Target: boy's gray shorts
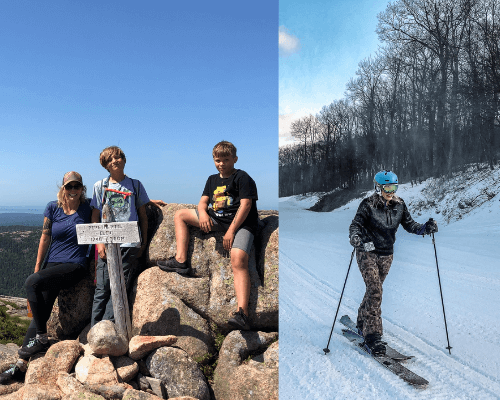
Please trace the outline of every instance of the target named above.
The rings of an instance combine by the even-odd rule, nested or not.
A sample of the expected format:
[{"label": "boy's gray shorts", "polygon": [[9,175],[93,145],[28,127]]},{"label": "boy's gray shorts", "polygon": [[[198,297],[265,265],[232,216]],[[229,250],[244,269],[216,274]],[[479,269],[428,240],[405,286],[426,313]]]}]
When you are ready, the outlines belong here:
[{"label": "boy's gray shorts", "polygon": [[[250,255],[251,248],[254,240],[254,235],[247,229],[244,227],[238,230],[235,235],[232,247],[240,249],[244,251]],[[226,232],[228,229],[216,221],[213,217],[210,217],[213,224],[211,230],[213,232]],[[198,218],[199,218],[198,210],[195,210]]]}]

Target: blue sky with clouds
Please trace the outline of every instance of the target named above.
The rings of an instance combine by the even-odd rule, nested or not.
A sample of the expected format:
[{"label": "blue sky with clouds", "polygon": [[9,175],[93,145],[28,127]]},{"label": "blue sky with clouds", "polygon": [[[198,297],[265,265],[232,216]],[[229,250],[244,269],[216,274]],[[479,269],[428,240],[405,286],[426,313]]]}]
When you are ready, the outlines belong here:
[{"label": "blue sky with clouds", "polygon": [[214,144],[221,140],[230,140],[237,146],[239,159],[236,166],[247,171],[257,182],[260,209],[277,208],[278,198],[278,47],[276,42],[278,23],[278,2],[274,0],[205,2],[125,1],[112,0],[104,2],[93,0],[83,2],[18,0],[3,3],[0,15],[0,167],[0,206],[43,205],[55,198],[57,187],[66,171],[75,170],[81,173],[88,188],[107,173],[99,164],[99,153],[106,146],[119,145],[127,155],[126,174],[142,181],[151,198],[178,203],[198,203],[208,174],[216,173],[211,154]]},{"label": "blue sky with clouds", "polygon": [[290,122],[294,119],[311,113],[315,114],[325,105],[344,97],[345,87],[350,78],[355,76],[358,62],[376,53],[379,43],[375,30],[377,26],[377,15],[387,7],[388,1],[359,0],[355,2],[344,0],[316,0],[312,2],[301,0],[280,0],[279,17],[279,103],[280,125],[280,143],[284,143]]}]

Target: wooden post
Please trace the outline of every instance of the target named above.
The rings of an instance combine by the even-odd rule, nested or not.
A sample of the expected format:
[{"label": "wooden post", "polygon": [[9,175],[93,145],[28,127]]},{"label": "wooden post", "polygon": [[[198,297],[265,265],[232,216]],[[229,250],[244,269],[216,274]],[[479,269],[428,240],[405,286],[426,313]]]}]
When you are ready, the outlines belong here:
[{"label": "wooden post", "polygon": [[[111,296],[113,303],[113,307],[115,322],[115,324],[119,333],[124,335],[129,341],[131,338],[131,325],[128,301],[124,276],[122,262],[120,247],[119,243],[106,243],[106,253],[108,270],[110,282]],[[108,223],[113,221],[113,214],[109,205],[105,204],[102,211],[102,222]]]},{"label": "wooden post", "polygon": [[76,228],[78,240],[78,244],[91,244],[102,243],[106,244],[107,261],[110,283],[111,295],[116,326],[118,331],[130,340],[131,338],[131,325],[127,295],[122,263],[121,253],[119,243],[134,243],[140,241],[138,226],[137,221],[121,222],[114,222],[113,212],[110,206],[106,204],[103,206],[102,219],[102,223],[86,224],[77,224]]}]

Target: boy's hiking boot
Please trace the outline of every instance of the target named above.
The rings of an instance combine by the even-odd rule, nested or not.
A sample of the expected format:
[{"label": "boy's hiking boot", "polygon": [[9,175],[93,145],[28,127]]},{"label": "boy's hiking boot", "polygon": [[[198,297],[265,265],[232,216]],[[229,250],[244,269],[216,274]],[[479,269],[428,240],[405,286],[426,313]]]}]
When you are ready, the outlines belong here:
[{"label": "boy's hiking boot", "polygon": [[15,381],[22,382],[24,379],[26,371],[22,371],[20,367],[16,364],[12,364],[9,369],[0,374],[0,385],[5,385],[9,384],[13,381]]},{"label": "boy's hiking boot", "polygon": [[381,335],[377,333],[372,333],[374,334],[370,334],[366,335],[364,344],[370,349],[371,353],[375,356],[385,355],[386,351],[386,346],[385,346],[387,343],[381,340]]},{"label": "boy's hiking boot", "polygon": [[22,359],[26,359],[38,353],[47,351],[51,345],[47,337],[39,337],[37,334],[37,337],[31,339],[27,345],[22,347],[18,350],[18,354]]},{"label": "boy's hiking boot", "polygon": [[233,317],[228,320],[228,323],[234,327],[240,330],[250,330],[249,319],[249,317],[245,315],[243,309],[240,307],[238,311],[233,313]]},{"label": "boy's hiking boot", "polygon": [[165,261],[158,261],[157,263],[160,269],[166,272],[176,272],[182,275],[188,275],[191,273],[191,269],[188,264],[187,261],[182,263],[178,262],[175,258],[175,256],[171,257]]}]

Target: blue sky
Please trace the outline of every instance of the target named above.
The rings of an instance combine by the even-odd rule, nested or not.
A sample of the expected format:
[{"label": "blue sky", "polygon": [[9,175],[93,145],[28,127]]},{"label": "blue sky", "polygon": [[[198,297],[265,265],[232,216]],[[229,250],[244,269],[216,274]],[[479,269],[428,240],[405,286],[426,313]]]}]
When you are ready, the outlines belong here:
[{"label": "blue sky", "polygon": [[345,0],[341,1],[316,0],[311,2],[300,0],[280,0],[279,15],[280,34],[279,85],[280,143],[283,143],[291,120],[309,114],[315,114],[325,105],[344,97],[345,87],[351,77],[355,77],[355,72],[360,61],[376,53],[379,43],[375,30],[377,26],[377,14],[384,11],[389,1],[359,0],[355,2]]},{"label": "blue sky", "polygon": [[213,146],[220,140],[230,140],[237,146],[239,159],[236,166],[247,171],[257,183],[260,209],[278,209],[278,48],[277,43],[278,1],[262,0],[250,2],[218,1],[214,2],[118,1],[43,2],[20,0],[3,3],[0,17],[0,206],[42,206],[54,199],[63,175],[68,169],[80,172],[90,192],[94,182],[105,177],[107,173],[99,164],[99,153],[105,146],[118,145],[124,150],[127,160],[125,173],[142,181],[150,197],[168,202],[198,204],[207,176],[216,173],[211,154]]}]

